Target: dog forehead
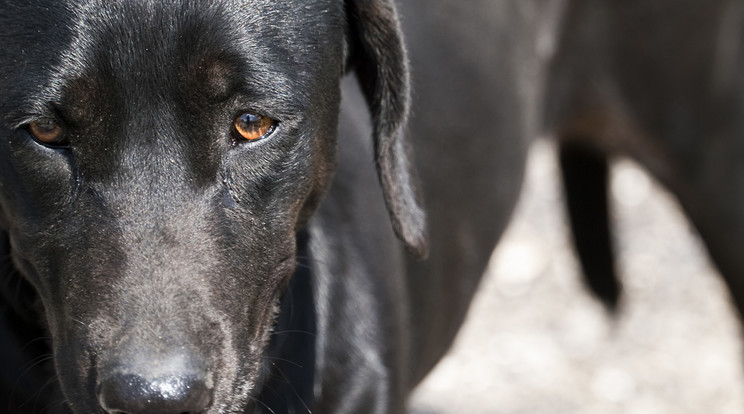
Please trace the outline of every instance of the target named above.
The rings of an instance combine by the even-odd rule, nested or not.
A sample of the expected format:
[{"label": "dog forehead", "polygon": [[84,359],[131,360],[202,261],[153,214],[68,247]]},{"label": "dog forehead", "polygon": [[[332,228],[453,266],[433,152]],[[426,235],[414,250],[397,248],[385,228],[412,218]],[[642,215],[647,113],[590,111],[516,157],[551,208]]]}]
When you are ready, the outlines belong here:
[{"label": "dog forehead", "polygon": [[[343,63],[345,22],[343,1],[337,0],[210,0],[189,0],[178,2],[146,0],[112,1],[71,0],[66,2],[48,1],[10,7],[0,18],[0,40],[5,40],[0,56],[6,58],[0,67],[0,83],[4,90],[27,90],[18,94],[28,95],[26,107],[32,108],[59,102],[73,81],[94,78],[94,85],[76,83],[82,102],[91,92],[106,93],[99,89],[118,83],[126,88],[150,89],[174,81],[161,79],[165,75],[201,72],[191,84],[201,84],[215,95],[230,86],[228,76],[238,65],[245,70],[238,75],[254,75],[256,83],[266,80],[270,87],[282,87],[286,92],[312,88],[309,82],[321,72],[331,70],[341,72]],[[39,81],[29,89],[12,80],[29,79],[28,73],[38,73],[33,79]]]},{"label": "dog forehead", "polygon": [[204,54],[238,56],[254,64],[255,68],[270,67],[276,72],[295,74],[301,68],[306,70],[318,67],[313,65],[330,45],[342,41],[343,26],[342,9],[334,2],[319,0],[302,2],[281,0],[215,1],[179,2],[176,7],[171,2],[147,1],[106,2],[98,6],[75,9],[74,38],[70,46],[70,57],[82,70],[97,53],[107,55],[114,60],[111,64],[114,69],[133,67],[139,69],[149,63],[153,68],[174,63],[179,64]]}]

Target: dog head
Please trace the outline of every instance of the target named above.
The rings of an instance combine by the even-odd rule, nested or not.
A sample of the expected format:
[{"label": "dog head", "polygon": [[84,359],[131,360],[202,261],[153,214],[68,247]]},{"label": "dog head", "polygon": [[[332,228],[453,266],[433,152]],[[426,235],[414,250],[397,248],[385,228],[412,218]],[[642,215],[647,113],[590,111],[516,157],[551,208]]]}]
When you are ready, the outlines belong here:
[{"label": "dog head", "polygon": [[4,6],[0,27],[0,223],[9,236],[13,262],[41,299],[44,321],[51,337],[59,382],[72,411],[124,413],[242,412],[255,392],[259,369],[282,289],[296,266],[296,232],[307,223],[333,177],[341,76],[354,67],[367,98],[373,119],[377,167],[394,227],[411,252],[425,253],[424,225],[403,134],[408,104],[406,60],[395,12],[390,1],[280,0],[153,2],[67,1],[35,1]]}]

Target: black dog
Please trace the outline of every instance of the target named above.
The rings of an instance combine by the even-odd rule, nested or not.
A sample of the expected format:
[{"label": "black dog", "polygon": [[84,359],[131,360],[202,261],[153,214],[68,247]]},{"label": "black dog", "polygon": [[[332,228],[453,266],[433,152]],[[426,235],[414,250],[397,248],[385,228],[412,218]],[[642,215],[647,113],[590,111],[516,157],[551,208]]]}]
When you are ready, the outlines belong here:
[{"label": "black dog", "polygon": [[699,1],[653,1],[632,0],[617,3],[609,1],[569,1],[557,53],[550,70],[547,117],[549,125],[559,136],[561,161],[576,244],[589,283],[609,307],[616,307],[621,288],[614,271],[606,198],[608,159],[617,154],[633,157],[642,164],[676,195],[685,212],[700,233],[713,260],[724,277],[740,316],[744,314],[744,260],[740,252],[744,242],[744,85],[744,4],[741,0]]},{"label": "black dog", "polygon": [[[0,411],[14,413],[55,412],[96,413],[402,413],[407,395],[449,347],[517,196],[539,88],[539,60],[533,51],[538,1],[474,1],[466,7],[455,1],[408,1],[401,5],[411,54],[414,106],[409,122],[409,70],[395,6],[388,0],[185,1],[181,2],[79,0],[66,2],[31,0],[0,3],[0,222],[4,264],[0,316]],[[420,187],[412,163],[413,146],[421,179]],[[427,200],[427,221],[421,199]]]}]

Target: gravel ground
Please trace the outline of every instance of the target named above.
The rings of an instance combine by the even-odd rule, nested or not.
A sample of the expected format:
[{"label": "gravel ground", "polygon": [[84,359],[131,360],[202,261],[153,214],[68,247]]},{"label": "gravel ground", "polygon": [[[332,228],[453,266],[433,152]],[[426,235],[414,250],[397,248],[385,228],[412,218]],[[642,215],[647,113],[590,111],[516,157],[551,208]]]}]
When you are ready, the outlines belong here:
[{"label": "gravel ground", "polygon": [[515,218],[492,258],[489,270],[454,348],[416,392],[411,405],[414,414],[483,413],[533,413],[640,414],[671,413],[744,413],[744,369],[739,328],[723,285],[703,251],[702,244],[672,198],[632,162],[621,160],[613,167],[612,198],[619,251],[621,276],[626,287],[622,313],[614,320],[587,293],[579,280],[578,267],[569,244],[553,148],[548,141],[539,141],[531,152],[526,184]]}]

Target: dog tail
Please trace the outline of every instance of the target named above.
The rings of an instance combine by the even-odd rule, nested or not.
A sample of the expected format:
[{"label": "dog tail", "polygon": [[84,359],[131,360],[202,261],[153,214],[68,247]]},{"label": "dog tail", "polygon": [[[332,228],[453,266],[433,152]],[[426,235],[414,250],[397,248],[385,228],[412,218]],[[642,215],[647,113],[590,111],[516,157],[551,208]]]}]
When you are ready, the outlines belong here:
[{"label": "dog tail", "polygon": [[622,289],[621,284],[616,274],[608,210],[608,174],[609,168],[607,155],[599,150],[581,142],[564,141],[559,143],[559,156],[569,220],[574,244],[583,272],[584,280],[589,288],[611,313],[616,313]]}]

